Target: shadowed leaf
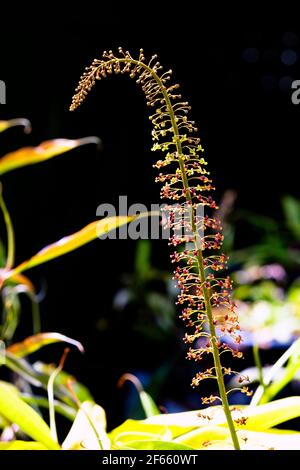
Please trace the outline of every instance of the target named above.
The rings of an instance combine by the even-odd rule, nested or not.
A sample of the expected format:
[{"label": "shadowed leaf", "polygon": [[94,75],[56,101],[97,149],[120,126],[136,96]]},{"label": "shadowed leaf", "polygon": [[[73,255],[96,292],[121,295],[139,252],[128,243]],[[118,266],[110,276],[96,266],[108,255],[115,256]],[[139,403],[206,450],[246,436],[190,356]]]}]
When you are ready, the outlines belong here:
[{"label": "shadowed leaf", "polygon": [[18,425],[22,431],[35,440],[41,443],[49,449],[54,450],[60,448],[58,444],[51,438],[50,429],[40,416],[27,404],[19,397],[17,392],[14,391],[12,387],[8,385],[4,382],[0,382],[0,414],[4,416],[9,421]]},{"label": "shadowed leaf", "polygon": [[[23,378],[27,382],[36,387],[41,387],[46,390],[50,376],[55,369],[54,365],[45,364],[41,362],[37,362],[32,366],[27,360],[16,357],[8,351],[6,351],[5,364],[8,368]],[[78,399],[82,402],[88,400],[94,400],[87,388],[76,380],[76,378],[64,371],[61,371],[56,378],[54,386],[54,392],[55,396],[68,405],[74,408],[77,408],[72,395],[67,387],[67,383],[71,381],[73,389]]]},{"label": "shadowed leaf", "polygon": [[13,284],[26,286],[29,292],[34,293],[35,293],[35,289],[31,281],[25,276],[21,274],[16,274],[12,276],[10,276],[9,281],[13,283]]},{"label": "shadowed leaf", "polygon": [[148,418],[155,415],[161,414],[154,401],[150,395],[144,390],[141,382],[136,376],[132,374],[126,373],[120,379],[117,386],[122,386],[125,381],[130,381],[134,385],[137,390],[144,413],[147,419]]}]

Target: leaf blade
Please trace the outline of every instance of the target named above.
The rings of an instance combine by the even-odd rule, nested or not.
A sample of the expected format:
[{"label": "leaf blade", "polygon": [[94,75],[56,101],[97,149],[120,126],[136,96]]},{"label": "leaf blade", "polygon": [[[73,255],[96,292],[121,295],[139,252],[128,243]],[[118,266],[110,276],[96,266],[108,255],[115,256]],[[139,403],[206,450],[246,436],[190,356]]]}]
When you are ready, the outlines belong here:
[{"label": "leaf blade", "polygon": [[17,393],[12,391],[11,387],[9,387],[4,382],[0,382],[0,413],[9,421],[16,424],[29,436],[38,442],[39,442],[51,450],[57,450],[61,447],[51,437],[50,430],[48,426],[42,418],[27,404],[19,397]]},{"label": "leaf blade", "polygon": [[58,241],[47,246],[40,251],[28,260],[22,263],[10,271],[2,274],[3,279],[6,280],[11,278],[24,271],[68,253],[94,240],[99,237],[112,231],[119,227],[128,223],[138,218],[148,217],[151,213],[142,213],[137,216],[124,216],[108,217],[99,221],[95,221],[89,224],[82,229],[68,236],[64,237]]},{"label": "leaf blade", "polygon": [[9,153],[4,156],[0,159],[0,175],[4,174],[16,169],[26,166],[46,161],[52,158],[67,152],[77,147],[91,143],[99,144],[100,142],[99,138],[95,137],[88,137],[76,140],[72,139],[55,139],[43,142],[38,147],[25,147]]},{"label": "leaf blade", "polygon": [[5,121],[4,120],[0,120],[0,133],[3,132],[12,127],[18,126],[22,126],[24,127],[24,131],[27,135],[28,134],[31,132],[31,125],[30,121],[24,118],[18,118],[14,119]]},{"label": "leaf blade", "polygon": [[47,332],[45,333],[39,333],[35,335],[30,336],[21,342],[15,343],[7,348],[7,352],[8,351],[18,358],[21,358],[33,353],[38,350],[42,347],[55,343],[60,342],[65,342],[74,346],[78,348],[80,352],[84,353],[84,348],[80,342],[59,333],[51,332]]}]

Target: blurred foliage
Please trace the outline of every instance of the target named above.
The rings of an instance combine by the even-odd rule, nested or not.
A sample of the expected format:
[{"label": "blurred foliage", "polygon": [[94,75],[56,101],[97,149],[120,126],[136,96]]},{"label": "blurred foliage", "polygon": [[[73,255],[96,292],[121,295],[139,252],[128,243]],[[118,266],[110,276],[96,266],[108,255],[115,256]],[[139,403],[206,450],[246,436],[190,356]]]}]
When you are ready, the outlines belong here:
[{"label": "blurred foliage", "polygon": [[151,260],[151,240],[138,240],[137,245],[134,263],[134,271],[131,273],[123,274],[122,280],[123,286],[115,295],[113,301],[113,309],[118,312],[124,312],[134,313],[134,324],[131,326],[140,334],[150,339],[163,341],[169,336],[174,336],[175,332],[175,325],[176,311],[174,302],[177,292],[169,272],[166,272],[154,267]]}]

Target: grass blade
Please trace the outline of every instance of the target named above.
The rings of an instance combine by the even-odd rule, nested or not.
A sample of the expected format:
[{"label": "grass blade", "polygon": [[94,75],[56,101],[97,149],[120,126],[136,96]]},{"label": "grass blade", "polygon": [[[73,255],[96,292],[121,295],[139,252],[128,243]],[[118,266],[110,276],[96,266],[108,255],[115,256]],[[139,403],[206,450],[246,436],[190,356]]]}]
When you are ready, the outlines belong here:
[{"label": "grass blade", "polygon": [[15,423],[19,426],[21,430],[33,439],[41,443],[49,449],[54,450],[60,448],[58,444],[52,439],[48,425],[43,420],[32,408],[19,397],[17,392],[13,392],[11,386],[9,386],[3,382],[0,382],[0,413],[8,420],[13,423]]},{"label": "grass blade", "polygon": [[59,342],[64,342],[74,346],[78,348],[80,352],[84,353],[84,349],[81,343],[73,339],[59,333],[51,332],[46,333],[41,333],[28,337],[24,341],[16,343],[8,347],[7,351],[13,354],[16,358],[21,358],[33,353],[34,352],[47,345]]},{"label": "grass blade", "polygon": [[99,138],[93,136],[75,140],[67,139],[57,139],[46,141],[35,147],[25,147],[7,154],[0,159],[0,175],[11,171],[15,169],[34,164],[46,161],[54,157],[65,153],[74,148],[91,143],[99,144],[100,142]]},{"label": "grass blade", "polygon": [[15,252],[15,242],[14,231],[10,215],[8,211],[2,195],[2,185],[0,182],[0,207],[3,213],[6,228],[7,238],[7,257],[5,269],[11,269],[14,264]]},{"label": "grass blade", "polygon": [[11,278],[24,271],[66,254],[94,240],[99,237],[112,231],[123,225],[130,223],[131,221],[157,214],[153,212],[146,212],[135,216],[125,216],[107,217],[99,221],[96,221],[91,223],[79,231],[69,236],[67,236],[54,243],[47,246],[31,258],[13,269],[2,274],[2,280],[4,281]]},{"label": "grass blade", "polygon": [[31,132],[31,125],[30,121],[24,118],[16,118],[18,119],[7,120],[9,121],[0,120],[0,133],[12,127],[19,126],[20,126],[24,127],[24,131],[27,135],[28,134]]},{"label": "grass blade", "polygon": [[125,381],[130,381],[135,387],[139,395],[140,401],[146,418],[156,415],[161,414],[157,406],[151,396],[144,390],[142,385],[140,381],[136,376],[132,374],[126,373],[120,379],[117,386],[121,387]]}]

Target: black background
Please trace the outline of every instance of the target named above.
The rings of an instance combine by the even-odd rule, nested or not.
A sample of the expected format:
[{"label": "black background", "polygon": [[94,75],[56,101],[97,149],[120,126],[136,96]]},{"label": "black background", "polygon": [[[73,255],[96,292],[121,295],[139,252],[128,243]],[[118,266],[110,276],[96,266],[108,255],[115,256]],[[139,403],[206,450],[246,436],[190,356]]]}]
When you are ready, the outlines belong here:
[{"label": "black background", "polygon": [[[25,168],[2,177],[4,195],[14,221],[17,243],[17,261],[22,261],[47,244],[75,231],[96,218],[96,207],[103,202],[116,203],[119,195],[127,194],[129,203],[139,202],[148,205],[159,201],[159,188],[154,184],[153,155],[151,151],[150,125],[142,92],[126,77],[113,77],[98,84],[82,107],[72,114],[68,110],[74,88],[85,66],[106,49],[116,49],[120,45],[136,54],[141,46],[148,57],[157,52],[162,64],[173,69],[175,78],[181,85],[184,96],[190,101],[219,197],[228,187],[238,191],[237,206],[280,218],[280,197],[287,192],[299,197],[298,176],[300,106],[292,105],[290,88],[281,90],[282,76],[300,80],[299,61],[289,67],[280,60],[284,49],[293,49],[300,55],[299,43],[289,45],[289,37],[284,29],[275,31],[210,27],[191,15],[167,21],[157,13],[153,18],[143,13],[136,19],[111,6],[98,15],[92,10],[79,10],[63,16],[58,11],[32,18],[6,21],[1,32],[0,79],[5,81],[7,88],[7,105],[0,105],[0,119],[26,117],[32,122],[33,132],[27,137],[14,128],[1,136],[1,153],[27,145],[35,145],[44,140],[61,137],[72,138],[96,135],[102,139],[102,151],[98,153],[94,146],[88,146],[43,164]],[[88,385],[98,400],[113,412],[116,395],[116,381],[122,373],[146,366],[155,368],[164,356],[165,350],[155,351],[152,345],[143,345],[133,333],[124,339],[121,325],[107,336],[96,331],[95,323],[111,309],[113,295],[120,283],[121,274],[132,269],[135,241],[95,241],[78,251],[31,271],[30,276],[39,288],[46,288],[47,295],[41,306],[44,330],[61,332],[82,341],[88,353],[82,358],[75,352],[69,360],[69,369]],[[169,265],[169,253],[165,241],[155,241],[153,245],[154,264],[166,269]],[[252,63],[246,61],[248,48],[257,48],[258,60]],[[30,332],[30,325],[25,318],[17,334],[21,337]],[[62,349],[52,347],[47,360],[59,360]],[[249,233],[241,232],[237,240],[241,245],[249,243]],[[167,343],[166,348],[177,347]]]}]

